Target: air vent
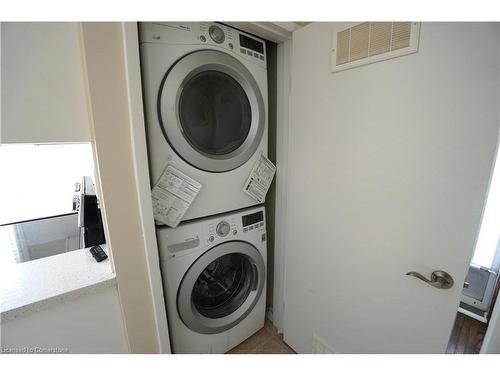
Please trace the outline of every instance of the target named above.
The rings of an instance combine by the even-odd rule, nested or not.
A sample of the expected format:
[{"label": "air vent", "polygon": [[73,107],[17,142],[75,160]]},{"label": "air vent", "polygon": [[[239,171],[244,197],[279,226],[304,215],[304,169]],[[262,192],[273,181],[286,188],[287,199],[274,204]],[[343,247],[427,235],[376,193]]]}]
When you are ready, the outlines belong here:
[{"label": "air vent", "polygon": [[332,64],[332,72],[339,71],[417,52],[418,48],[418,41],[420,24],[415,22],[364,22],[335,33],[333,39]]}]

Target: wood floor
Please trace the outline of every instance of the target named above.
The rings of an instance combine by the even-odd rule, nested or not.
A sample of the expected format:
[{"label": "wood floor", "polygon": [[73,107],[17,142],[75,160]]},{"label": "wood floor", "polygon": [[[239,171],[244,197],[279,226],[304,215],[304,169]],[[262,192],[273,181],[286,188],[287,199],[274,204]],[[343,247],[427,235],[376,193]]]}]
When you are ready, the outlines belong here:
[{"label": "wood floor", "polygon": [[455,323],[446,352],[448,354],[478,354],[480,350],[483,341],[487,326],[486,324],[478,321],[461,313],[457,313]]},{"label": "wood floor", "polygon": [[266,320],[265,326],[252,336],[228,352],[227,354],[293,354],[295,353],[282,339],[271,322]]}]

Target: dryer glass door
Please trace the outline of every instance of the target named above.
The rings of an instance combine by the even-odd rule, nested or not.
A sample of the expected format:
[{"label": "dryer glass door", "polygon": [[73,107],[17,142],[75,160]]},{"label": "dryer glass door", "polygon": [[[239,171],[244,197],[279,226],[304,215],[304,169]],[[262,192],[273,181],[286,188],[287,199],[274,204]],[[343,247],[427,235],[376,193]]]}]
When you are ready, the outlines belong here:
[{"label": "dryer glass door", "polygon": [[234,326],[248,315],[258,301],[265,284],[265,263],[259,251],[253,246],[248,243],[240,241],[231,241],[216,246],[206,252],[196,260],[186,273],[179,288],[177,302],[179,314],[184,323],[192,330],[202,333],[216,333],[224,331]]},{"label": "dryer glass door", "polygon": [[199,169],[212,172],[223,172],[236,169],[250,159],[259,147],[266,125],[266,116],[263,96],[256,80],[250,71],[236,58],[226,53],[213,50],[198,50],[179,59],[164,76],[159,92],[158,103],[158,118],[164,135],[176,153],[188,163]]},{"label": "dryer glass door", "polygon": [[251,108],[248,98],[240,84],[228,74],[217,71],[202,71],[187,81],[180,95],[178,108],[180,121],[186,139],[200,152],[212,155],[223,155],[233,152],[241,146],[247,137],[251,124]]}]

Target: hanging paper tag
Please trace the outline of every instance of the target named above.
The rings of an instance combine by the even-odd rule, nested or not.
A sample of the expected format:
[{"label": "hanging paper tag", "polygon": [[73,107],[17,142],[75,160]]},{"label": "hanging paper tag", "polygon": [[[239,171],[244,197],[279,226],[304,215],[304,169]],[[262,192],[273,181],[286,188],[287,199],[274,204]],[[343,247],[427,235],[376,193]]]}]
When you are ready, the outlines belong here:
[{"label": "hanging paper tag", "polygon": [[260,157],[255,164],[244,186],[243,191],[260,203],[264,202],[268,190],[272,182],[276,169],[273,163],[263,155],[261,153]]},{"label": "hanging paper tag", "polygon": [[167,166],[160,178],[153,188],[152,192],[153,212],[155,220],[171,227],[176,227],[201,189],[202,185],[173,167]]}]

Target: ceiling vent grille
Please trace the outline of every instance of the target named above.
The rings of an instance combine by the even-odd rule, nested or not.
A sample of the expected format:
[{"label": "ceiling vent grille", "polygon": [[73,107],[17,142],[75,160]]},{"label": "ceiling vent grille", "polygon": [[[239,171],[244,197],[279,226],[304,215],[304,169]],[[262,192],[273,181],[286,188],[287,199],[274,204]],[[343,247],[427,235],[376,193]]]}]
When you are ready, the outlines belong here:
[{"label": "ceiling vent grille", "polygon": [[420,24],[415,22],[363,22],[365,23],[356,24],[344,30],[335,33],[333,38],[332,59],[332,72],[339,71],[417,52]]}]

